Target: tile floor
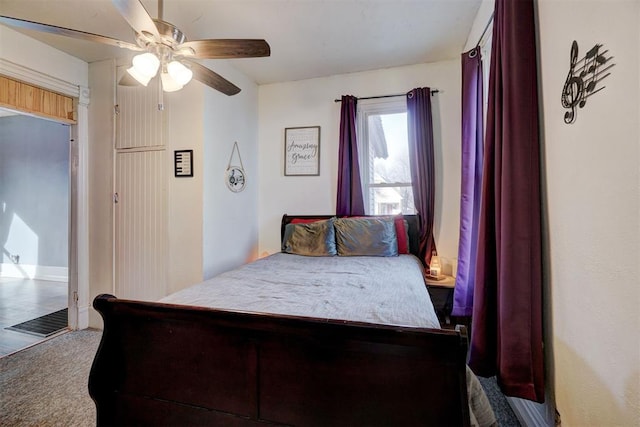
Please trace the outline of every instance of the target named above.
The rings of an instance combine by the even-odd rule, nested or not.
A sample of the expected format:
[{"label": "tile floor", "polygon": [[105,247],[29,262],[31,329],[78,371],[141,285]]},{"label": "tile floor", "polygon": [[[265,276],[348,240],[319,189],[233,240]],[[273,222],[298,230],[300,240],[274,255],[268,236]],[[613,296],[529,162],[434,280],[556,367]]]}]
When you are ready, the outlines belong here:
[{"label": "tile floor", "polygon": [[0,277],[0,357],[1,357],[44,340],[43,338],[15,331],[6,330],[5,328],[67,307],[68,303],[67,298],[68,286],[67,282],[60,282]]}]

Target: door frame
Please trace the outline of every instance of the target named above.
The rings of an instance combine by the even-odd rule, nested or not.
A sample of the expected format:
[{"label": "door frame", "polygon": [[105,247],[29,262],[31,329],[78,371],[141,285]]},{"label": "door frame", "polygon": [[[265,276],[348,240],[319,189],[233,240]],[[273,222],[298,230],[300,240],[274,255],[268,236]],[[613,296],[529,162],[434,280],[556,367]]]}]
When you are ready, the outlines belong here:
[{"label": "door frame", "polygon": [[[89,88],[62,80],[0,58],[0,74],[47,90],[74,98],[74,103],[77,116],[75,124],[70,125],[71,136],[69,174],[70,183],[69,242],[68,279],[68,298],[69,328],[73,330],[87,328],[89,324],[89,253],[88,182],[88,109],[90,98]],[[36,112],[33,116],[39,116]]]}]

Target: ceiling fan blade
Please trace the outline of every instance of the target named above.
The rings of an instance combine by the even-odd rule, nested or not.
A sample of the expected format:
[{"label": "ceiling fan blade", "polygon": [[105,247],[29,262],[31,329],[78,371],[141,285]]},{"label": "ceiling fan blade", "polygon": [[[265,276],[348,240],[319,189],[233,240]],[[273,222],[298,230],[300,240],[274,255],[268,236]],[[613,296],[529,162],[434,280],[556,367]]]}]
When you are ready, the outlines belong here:
[{"label": "ceiling fan blade", "polygon": [[15,27],[69,37],[106,44],[119,47],[137,51],[143,50],[139,46],[112,38],[95,34],[72,29],[15,18],[4,16],[0,16],[0,23]]},{"label": "ceiling fan blade", "polygon": [[194,78],[211,87],[229,96],[235,95],[242,90],[218,74],[206,67],[194,61],[182,60],[190,65]]},{"label": "ceiling fan blade", "polygon": [[188,41],[179,45],[177,50],[183,55],[201,59],[221,59],[240,58],[263,57],[270,56],[270,46],[265,40],[259,39],[212,39],[208,40],[202,40]]},{"label": "ceiling fan blade", "polygon": [[139,0],[112,0],[113,4],[122,16],[135,31],[136,33],[145,35],[147,37],[153,37],[156,41],[160,42],[161,38],[159,33],[153,20]]}]

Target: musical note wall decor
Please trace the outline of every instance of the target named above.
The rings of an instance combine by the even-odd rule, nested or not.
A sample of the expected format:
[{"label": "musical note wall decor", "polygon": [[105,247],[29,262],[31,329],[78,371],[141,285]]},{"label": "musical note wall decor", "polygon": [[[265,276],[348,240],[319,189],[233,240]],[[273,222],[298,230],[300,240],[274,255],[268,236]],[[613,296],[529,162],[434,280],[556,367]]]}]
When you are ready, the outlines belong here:
[{"label": "musical note wall decor", "polygon": [[601,52],[602,44],[596,44],[580,59],[578,59],[578,43],[574,40],[571,47],[570,58],[570,68],[562,92],[561,102],[563,107],[568,110],[564,115],[564,121],[568,124],[574,123],[577,117],[577,108],[584,108],[589,97],[603,90],[605,86],[597,87],[599,83],[611,74],[609,71],[615,64],[609,62],[613,57],[606,57],[608,50]]}]

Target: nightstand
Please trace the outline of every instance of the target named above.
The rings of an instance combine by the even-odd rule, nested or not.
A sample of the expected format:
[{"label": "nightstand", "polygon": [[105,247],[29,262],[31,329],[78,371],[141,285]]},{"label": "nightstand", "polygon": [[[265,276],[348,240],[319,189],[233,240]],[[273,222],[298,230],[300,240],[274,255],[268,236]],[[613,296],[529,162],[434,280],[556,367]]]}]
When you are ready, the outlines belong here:
[{"label": "nightstand", "polygon": [[428,276],[425,276],[425,282],[439,320],[442,326],[450,325],[451,321],[450,317],[453,306],[453,295],[455,284],[455,277],[444,275],[442,279],[440,280],[433,279]]}]

